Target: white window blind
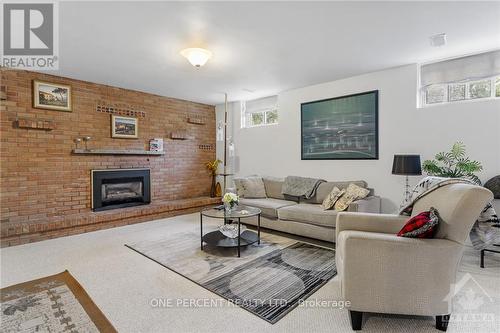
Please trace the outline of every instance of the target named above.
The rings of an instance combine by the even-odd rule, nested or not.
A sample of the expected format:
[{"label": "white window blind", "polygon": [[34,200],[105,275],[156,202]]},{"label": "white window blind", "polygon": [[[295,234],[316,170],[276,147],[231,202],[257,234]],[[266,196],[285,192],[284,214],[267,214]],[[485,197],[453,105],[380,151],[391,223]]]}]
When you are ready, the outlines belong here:
[{"label": "white window blind", "polygon": [[428,64],[421,66],[421,82],[422,86],[426,86],[434,84],[459,82],[469,80],[476,80],[486,78],[497,75],[500,75],[500,50],[454,59]]},{"label": "white window blind", "polygon": [[278,120],[278,96],[270,96],[254,100],[246,101],[241,102],[242,116],[242,127],[251,127],[268,125],[272,124],[276,124]]},{"label": "white window blind", "polygon": [[459,101],[487,98],[500,98],[500,50],[494,50],[489,52],[468,56],[422,65],[420,68],[420,90],[422,106],[440,103],[461,102]]}]

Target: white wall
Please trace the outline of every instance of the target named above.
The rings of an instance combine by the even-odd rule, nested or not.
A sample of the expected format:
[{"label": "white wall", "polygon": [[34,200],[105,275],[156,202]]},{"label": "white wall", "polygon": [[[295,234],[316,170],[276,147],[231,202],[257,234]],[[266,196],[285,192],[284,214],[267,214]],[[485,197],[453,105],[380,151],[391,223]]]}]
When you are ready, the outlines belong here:
[{"label": "white wall", "polygon": [[[241,129],[238,103],[231,104],[232,132],[236,146],[237,163],[235,169],[238,175],[258,174],[282,177],[289,175],[297,175],[323,178],[329,180],[351,180],[364,179],[383,199],[383,212],[393,212],[397,207],[402,197],[404,177],[391,175],[393,155],[399,153],[415,153],[421,155],[422,160],[431,158],[439,151],[448,150],[455,141],[462,141],[466,144],[469,157],[482,162],[484,170],[480,175],[483,181],[500,173],[500,100],[475,101],[422,108],[416,108],[417,88],[417,65],[410,65],[284,92],[279,95],[279,125]],[[302,161],[300,149],[300,103],[361,92],[379,89],[379,160],[348,160]],[[420,177],[411,177],[411,181],[414,185]],[[224,107],[218,106],[217,110],[219,114]]]}]

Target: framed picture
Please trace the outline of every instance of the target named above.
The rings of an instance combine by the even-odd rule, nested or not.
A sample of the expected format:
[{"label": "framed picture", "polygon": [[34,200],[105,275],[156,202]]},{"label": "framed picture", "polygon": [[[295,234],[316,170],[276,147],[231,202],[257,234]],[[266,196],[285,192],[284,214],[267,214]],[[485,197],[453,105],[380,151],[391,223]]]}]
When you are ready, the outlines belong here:
[{"label": "framed picture", "polygon": [[111,136],[114,138],[129,138],[133,139],[138,138],[138,119],[136,118],[119,116],[115,115],[111,115]]},{"label": "framed picture", "polygon": [[349,160],[378,159],[378,90],[305,103],[301,103],[301,160]]},{"label": "framed picture", "polygon": [[36,80],[33,80],[33,107],[36,108],[53,110],[71,112],[72,110],[71,90],[71,86],[61,84],[44,82]]}]

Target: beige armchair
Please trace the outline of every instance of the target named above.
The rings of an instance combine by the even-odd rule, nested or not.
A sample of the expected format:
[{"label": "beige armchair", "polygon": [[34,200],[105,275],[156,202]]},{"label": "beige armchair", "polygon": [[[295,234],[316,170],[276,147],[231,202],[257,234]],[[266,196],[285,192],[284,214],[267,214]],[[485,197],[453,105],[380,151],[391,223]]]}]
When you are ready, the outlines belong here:
[{"label": "beige armchair", "polygon": [[361,330],[363,312],[432,316],[436,316],[436,328],[445,331],[447,327],[451,308],[451,299],[447,296],[452,290],[463,249],[464,244],[473,225],[483,208],[493,196],[490,191],[482,187],[465,184],[451,184],[435,190],[417,202],[414,207],[412,216],[433,207],[437,208],[441,221],[435,239],[420,239],[397,237],[398,232],[409,218],[404,216],[381,214],[351,213],[340,213],[337,218],[336,233],[336,259],[343,299],[352,303],[349,312],[353,330]]}]

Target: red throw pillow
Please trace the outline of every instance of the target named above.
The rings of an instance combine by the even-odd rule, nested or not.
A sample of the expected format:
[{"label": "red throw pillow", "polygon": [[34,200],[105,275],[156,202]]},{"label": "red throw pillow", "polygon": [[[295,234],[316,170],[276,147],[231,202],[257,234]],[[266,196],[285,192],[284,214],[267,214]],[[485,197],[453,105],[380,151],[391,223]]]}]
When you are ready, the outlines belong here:
[{"label": "red throw pillow", "polygon": [[419,214],[411,218],[398,233],[397,236],[403,237],[414,238],[434,238],[439,222],[439,216],[437,210],[431,206],[430,211],[426,211]]}]

